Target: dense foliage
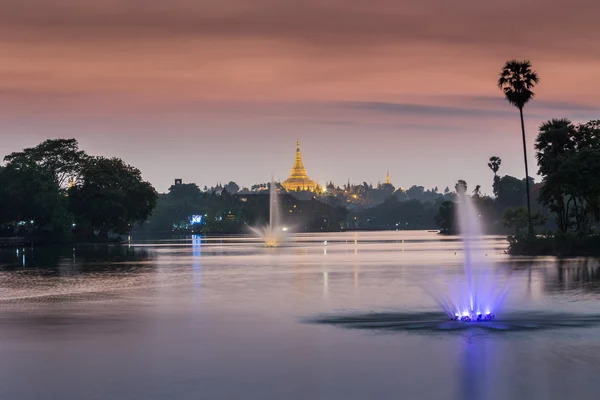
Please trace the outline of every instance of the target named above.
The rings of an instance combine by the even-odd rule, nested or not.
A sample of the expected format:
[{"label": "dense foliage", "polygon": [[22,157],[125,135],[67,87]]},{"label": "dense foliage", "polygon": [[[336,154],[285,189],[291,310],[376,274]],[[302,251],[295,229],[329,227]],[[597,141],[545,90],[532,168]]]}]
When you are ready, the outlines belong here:
[{"label": "dense foliage", "polygon": [[93,232],[99,232],[99,236],[107,236],[109,232],[120,234],[125,234],[129,232],[135,223],[141,223],[147,220],[156,206],[157,194],[151,184],[142,180],[140,171],[117,158],[93,157],[86,161],[81,171],[81,179],[72,187],[68,191],[69,208],[76,217],[80,227],[87,227]]},{"label": "dense foliage", "polygon": [[533,99],[534,95],[533,89],[539,82],[539,76],[532,68],[530,61],[526,60],[521,61],[515,60],[510,60],[505,63],[501,71],[497,84],[499,89],[503,91],[505,98],[508,102],[519,110],[520,117],[523,149],[525,172],[526,199],[528,220],[528,231],[531,236],[533,233],[533,228],[531,208],[529,175],[526,144],[525,127],[523,113],[524,106]]},{"label": "dense foliage", "polygon": [[557,231],[542,235],[527,237],[518,234],[510,238],[509,253],[514,254],[551,254],[563,256],[570,255],[599,255],[600,241],[597,229],[600,218],[600,121],[593,121],[583,124],[573,124],[569,119],[554,119],[541,125],[535,146],[539,170],[542,180],[539,192],[538,201],[554,215]]},{"label": "dense foliage", "polygon": [[[195,183],[188,184],[182,183],[170,187],[168,193],[159,195],[156,210],[142,230],[158,232],[238,233],[245,232],[248,227],[269,223],[269,185],[265,185],[265,190],[252,193],[232,194],[225,190],[218,192],[209,190],[201,191]],[[338,205],[327,204],[312,197],[307,200],[300,200],[289,194],[281,193],[279,199],[282,215],[282,222],[298,231],[341,230],[347,211],[345,207]]]},{"label": "dense foliage", "polygon": [[47,140],[35,147],[11,154],[5,157],[6,166],[0,168],[0,234],[7,236],[25,236],[48,240],[63,240],[79,236],[106,238],[110,234],[124,234],[131,230],[133,224],[144,222],[153,211],[156,201],[156,193],[150,184],[142,180],[140,171],[116,158],[91,157],[79,148],[76,139],[53,139]]},{"label": "dense foliage", "polygon": [[34,166],[40,171],[50,177],[59,187],[63,188],[72,180],[77,179],[88,157],[86,153],[79,149],[76,139],[53,139],[45,141],[33,148],[27,148],[19,152],[15,152],[6,156],[4,160],[11,167],[15,169],[30,169]]},{"label": "dense foliage", "polygon": [[585,124],[574,125],[568,119],[556,119],[542,124],[536,141],[536,145],[539,173],[543,177],[539,200],[543,204],[556,214],[556,219],[558,230],[563,233],[572,232],[580,236],[590,233],[592,226],[600,217],[600,121],[591,121]]}]

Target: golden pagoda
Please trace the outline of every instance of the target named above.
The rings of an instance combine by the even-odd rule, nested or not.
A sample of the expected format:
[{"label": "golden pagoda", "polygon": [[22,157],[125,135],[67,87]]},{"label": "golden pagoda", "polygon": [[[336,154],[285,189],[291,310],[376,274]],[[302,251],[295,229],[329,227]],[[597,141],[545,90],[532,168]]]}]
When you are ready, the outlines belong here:
[{"label": "golden pagoda", "polygon": [[281,184],[286,190],[291,191],[303,190],[308,191],[315,191],[318,189],[318,185],[315,181],[311,180],[308,176],[305,168],[302,162],[302,157],[300,149],[300,144],[298,140],[297,145],[295,161],[293,166],[289,177]]}]

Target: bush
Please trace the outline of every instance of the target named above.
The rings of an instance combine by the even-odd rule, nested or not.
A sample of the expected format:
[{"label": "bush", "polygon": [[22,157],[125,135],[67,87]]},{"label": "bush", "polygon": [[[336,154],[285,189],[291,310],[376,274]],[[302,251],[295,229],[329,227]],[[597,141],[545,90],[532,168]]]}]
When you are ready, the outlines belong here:
[{"label": "bush", "polygon": [[530,236],[525,234],[512,235],[508,237],[509,246],[508,253],[512,255],[537,256],[538,255],[550,255],[562,257],[575,256],[596,256],[600,255],[600,235],[577,236],[572,234],[562,234]]}]

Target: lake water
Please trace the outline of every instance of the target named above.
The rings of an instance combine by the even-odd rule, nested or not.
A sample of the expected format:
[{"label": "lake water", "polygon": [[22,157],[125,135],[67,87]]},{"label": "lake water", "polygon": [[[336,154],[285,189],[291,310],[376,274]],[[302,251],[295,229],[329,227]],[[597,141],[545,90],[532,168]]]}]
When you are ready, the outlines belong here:
[{"label": "lake water", "polygon": [[427,232],[394,231],[298,235],[284,248],[266,248],[249,237],[208,238],[194,237],[178,240],[135,241],[125,246],[79,246],[64,248],[7,249],[0,252],[0,399],[493,399],[600,399],[600,264],[595,260],[524,259],[505,256],[506,241],[490,236],[482,244],[491,272],[499,279],[511,278],[511,291],[492,328],[443,329],[446,318],[424,290],[430,284],[462,273],[462,247],[459,240]]}]

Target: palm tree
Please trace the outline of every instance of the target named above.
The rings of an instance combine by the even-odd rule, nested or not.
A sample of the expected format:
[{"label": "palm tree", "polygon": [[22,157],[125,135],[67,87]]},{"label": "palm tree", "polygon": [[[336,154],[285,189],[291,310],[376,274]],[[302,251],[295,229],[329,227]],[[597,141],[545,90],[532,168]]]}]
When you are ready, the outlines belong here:
[{"label": "palm tree", "polygon": [[457,194],[466,194],[467,190],[467,182],[461,179],[455,184],[455,190]]},{"label": "palm tree", "polygon": [[488,165],[489,168],[493,171],[494,175],[494,179],[495,181],[497,177],[497,173],[499,169],[501,164],[501,160],[499,157],[495,156],[491,157],[490,157]]},{"label": "palm tree", "polygon": [[523,114],[523,107],[535,96],[532,90],[539,81],[539,78],[536,72],[532,70],[530,61],[522,61],[512,60],[506,62],[502,69],[497,84],[504,94],[507,101],[511,104],[519,109],[521,122],[523,147],[526,177],[527,204],[528,210],[528,222],[529,234],[533,234],[533,227],[531,219],[531,211],[529,181],[525,134]]}]

